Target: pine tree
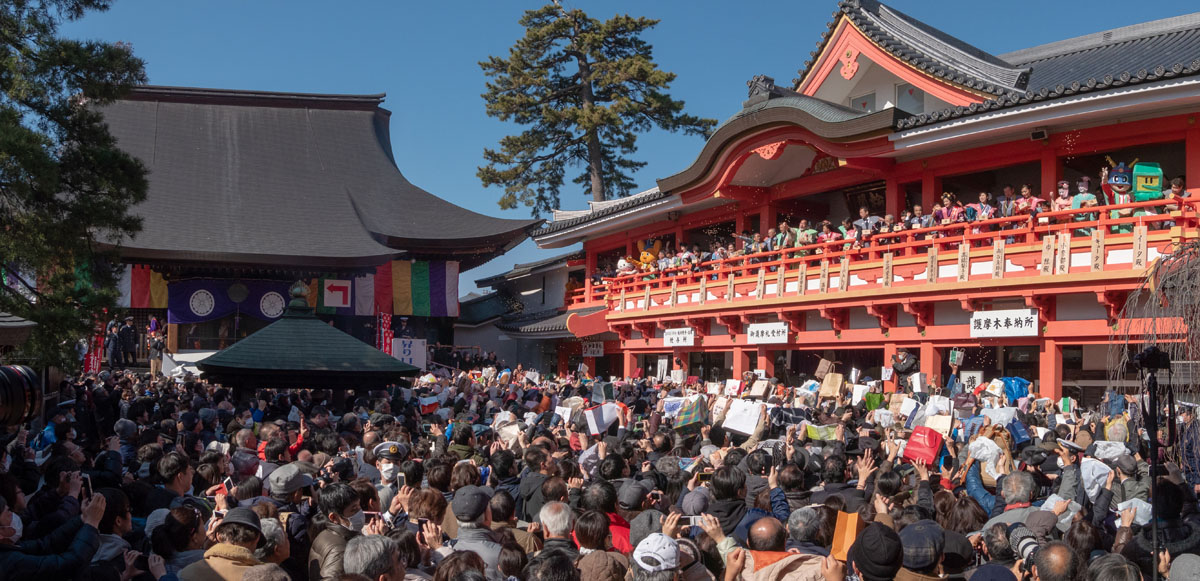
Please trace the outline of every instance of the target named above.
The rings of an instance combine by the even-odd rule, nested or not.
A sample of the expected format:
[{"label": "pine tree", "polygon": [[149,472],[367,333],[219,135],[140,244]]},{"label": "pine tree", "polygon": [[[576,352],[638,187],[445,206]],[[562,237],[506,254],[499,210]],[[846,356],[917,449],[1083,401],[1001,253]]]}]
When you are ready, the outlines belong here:
[{"label": "pine tree", "polygon": [[685,114],[683,101],[672,99],[666,92],[676,75],[659,69],[653,60],[652,47],[640,37],[659,21],[620,15],[602,22],[577,9],[568,10],[555,3],[525,13],[519,23],[527,30],[504,58],[493,56],[480,64],[489,80],[485,97],[487,115],[528,127],[522,133],[502,138],[499,149],[484,149],[486,164],[477,174],[485,186],[500,185],[506,189],[499,203],[508,210],[522,204],[531,207],[534,216],[559,208],[559,194],[569,165],[584,168],[574,179],[596,202],[630,194],[636,185],[631,174],[646,164],[633,159],[638,134],[657,127],[706,137],[717,121]]},{"label": "pine tree", "polygon": [[92,322],[115,305],[116,267],[114,245],[140,229],[140,220],[129,213],[130,207],[144,199],[147,188],[146,169],[139,161],[119,149],[95,107],[110,102],[145,80],[144,65],[126,44],[71,40],[58,36],[60,23],[110,8],[111,0],[6,0],[0,3],[0,274],[0,310],[37,322],[37,328],[13,358],[39,366],[53,365],[66,370],[78,369],[77,342],[92,333]]}]

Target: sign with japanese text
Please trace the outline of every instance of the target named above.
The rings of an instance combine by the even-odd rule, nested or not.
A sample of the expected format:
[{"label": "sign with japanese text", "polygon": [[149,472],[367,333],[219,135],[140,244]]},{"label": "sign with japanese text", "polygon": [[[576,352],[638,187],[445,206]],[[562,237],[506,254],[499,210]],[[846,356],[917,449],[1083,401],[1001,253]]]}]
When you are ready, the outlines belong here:
[{"label": "sign with japanese text", "polygon": [[596,357],[604,357],[604,341],[583,341],[582,357]]},{"label": "sign with japanese text", "polygon": [[935,244],[929,248],[927,255],[927,262],[926,269],[927,283],[936,283],[939,277],[938,245]]},{"label": "sign with japanese text", "polygon": [[422,339],[400,338],[394,338],[392,354],[397,359],[423,370],[426,369],[427,361],[427,349],[426,340]]},{"label": "sign with japanese text", "polygon": [[1006,268],[1005,249],[1005,239],[999,239],[994,241],[993,246],[992,271],[992,279],[1002,279]]},{"label": "sign with japanese text", "polygon": [[787,343],[789,338],[788,324],[785,322],[776,322],[772,323],[755,323],[748,325],[746,333],[748,344],[772,344]]},{"label": "sign with japanese text", "polygon": [[671,329],[664,331],[663,340],[664,346],[677,347],[694,346],[695,334],[694,329],[690,327],[685,328]]},{"label": "sign with japanese text", "polygon": [[1037,309],[1011,309],[1009,310],[976,311],[971,314],[971,323],[970,336],[974,338],[1015,337],[1039,336],[1039,315]]},{"label": "sign with japanese text", "polygon": [[1147,226],[1139,225],[1134,228],[1133,252],[1132,265],[1132,269],[1142,269],[1147,267],[1148,258],[1147,257],[1147,240],[1148,230]]}]

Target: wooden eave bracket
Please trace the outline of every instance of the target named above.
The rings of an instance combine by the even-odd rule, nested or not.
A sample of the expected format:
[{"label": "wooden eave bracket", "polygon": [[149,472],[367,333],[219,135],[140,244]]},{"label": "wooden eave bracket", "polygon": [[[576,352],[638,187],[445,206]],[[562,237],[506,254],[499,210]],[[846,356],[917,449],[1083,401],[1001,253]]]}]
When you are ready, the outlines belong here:
[{"label": "wooden eave bracket", "polygon": [[914,317],[918,328],[923,329],[933,325],[933,311],[932,304],[927,302],[904,301],[901,305],[904,312]]},{"label": "wooden eave bracket", "polygon": [[741,315],[717,315],[717,322],[721,324],[727,328],[730,335],[737,335],[743,333],[745,326],[745,321]]},{"label": "wooden eave bracket", "polygon": [[866,308],[868,314],[877,319],[882,330],[887,331],[896,326],[897,312],[897,308],[895,304],[869,304]]},{"label": "wooden eave bracket", "polygon": [[1105,308],[1107,322],[1111,325],[1116,324],[1121,312],[1125,305],[1131,291],[1124,290],[1120,291],[1107,291],[1096,291],[1096,296],[1100,305]]},{"label": "wooden eave bracket", "polygon": [[834,331],[839,332],[846,330],[848,327],[848,315],[849,311],[847,308],[823,307],[818,307],[818,312],[821,317],[829,321]]}]

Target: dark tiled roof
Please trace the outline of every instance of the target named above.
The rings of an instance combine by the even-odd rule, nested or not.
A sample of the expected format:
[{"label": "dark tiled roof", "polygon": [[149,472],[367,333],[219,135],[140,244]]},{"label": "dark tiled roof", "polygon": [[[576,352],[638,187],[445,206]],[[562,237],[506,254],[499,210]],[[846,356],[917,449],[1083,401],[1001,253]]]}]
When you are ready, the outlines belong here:
[{"label": "dark tiled roof", "polygon": [[460,302],[460,312],[455,324],[462,324],[470,326],[478,325],[501,316],[509,312],[509,304],[499,292],[492,292],[470,300]]},{"label": "dark tiled roof", "polygon": [[636,207],[668,197],[668,195],[656,188],[625,198],[616,204],[607,205],[590,213],[565,220],[546,223],[538,230],[531,232],[531,236],[536,237],[552,233],[605,216],[617,213],[627,209]]},{"label": "dark tiled roof", "polygon": [[534,262],[519,264],[515,264],[512,270],[475,281],[476,285],[480,287],[487,286],[492,286],[506,280],[515,278],[526,275],[540,268],[556,264],[561,262],[564,263],[573,260],[583,259],[585,255],[582,249],[568,253],[554,256]]},{"label": "dark tiled roof", "polygon": [[591,314],[604,309],[606,307],[591,307],[591,308],[563,311],[553,310],[522,314],[504,318],[496,327],[506,331],[516,333],[536,333],[559,332],[567,331],[566,322],[570,315],[577,314],[581,316]]},{"label": "dark tiled roof", "polygon": [[227,386],[289,387],[299,385],[352,388],[370,384],[377,385],[394,381],[400,377],[415,375],[420,370],[391,356],[316,318],[307,307],[289,307],[288,311],[277,321],[214,355],[197,362],[197,368]]},{"label": "dark tiled roof", "polygon": [[139,87],[123,99],[101,109],[120,146],[143,161],[150,171],[148,197],[134,211],[145,219],[142,232],[122,246],[125,258],[132,259],[323,267],[357,267],[375,265],[404,251],[415,257],[444,257],[462,260],[464,270],[519,242],[538,221],[498,219],[458,207],[408,182],[395,165],[389,133],[390,112],[380,107],[383,95],[315,95],[166,87]]},{"label": "dark tiled roof", "polygon": [[1028,91],[1010,93],[967,107],[955,107],[913,116],[896,124],[899,130],[915,128],[975,114],[1085,93],[1192,75],[1200,73],[1200,12],[1125,27],[1056,42],[1000,55],[1006,60],[1032,69]]},{"label": "dark tiled roof", "polygon": [[818,57],[832,37],[840,18],[844,15],[871,40],[897,58],[928,74],[976,91],[994,95],[1025,89],[1029,74],[1028,68],[1018,67],[932,27],[899,11],[873,0],[840,0],[839,7],[822,38],[794,82],[797,87],[811,71]]},{"label": "dark tiled roof", "polygon": [[0,345],[15,346],[24,342],[37,324],[33,322],[8,313],[0,312]]}]

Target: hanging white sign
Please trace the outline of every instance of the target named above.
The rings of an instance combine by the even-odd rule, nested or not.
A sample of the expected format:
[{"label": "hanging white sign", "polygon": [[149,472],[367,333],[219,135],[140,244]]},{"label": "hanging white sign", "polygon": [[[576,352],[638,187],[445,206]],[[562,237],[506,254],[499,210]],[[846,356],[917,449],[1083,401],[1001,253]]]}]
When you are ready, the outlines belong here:
[{"label": "hanging white sign", "polygon": [[693,346],[695,338],[694,333],[694,329],[689,326],[684,328],[670,329],[664,331],[663,340],[665,346],[674,347]]},{"label": "hanging white sign", "polygon": [[788,324],[785,322],[777,322],[773,323],[756,323],[748,325],[746,332],[747,340],[748,344],[776,344],[788,342]]},{"label": "hanging white sign", "polygon": [[970,336],[974,338],[1009,337],[1019,337],[1038,336],[1040,331],[1038,309],[1011,309],[1009,310],[976,311],[971,314],[970,329]]},{"label": "hanging white sign", "polygon": [[585,341],[583,344],[583,357],[604,357],[604,345],[603,341]]}]

